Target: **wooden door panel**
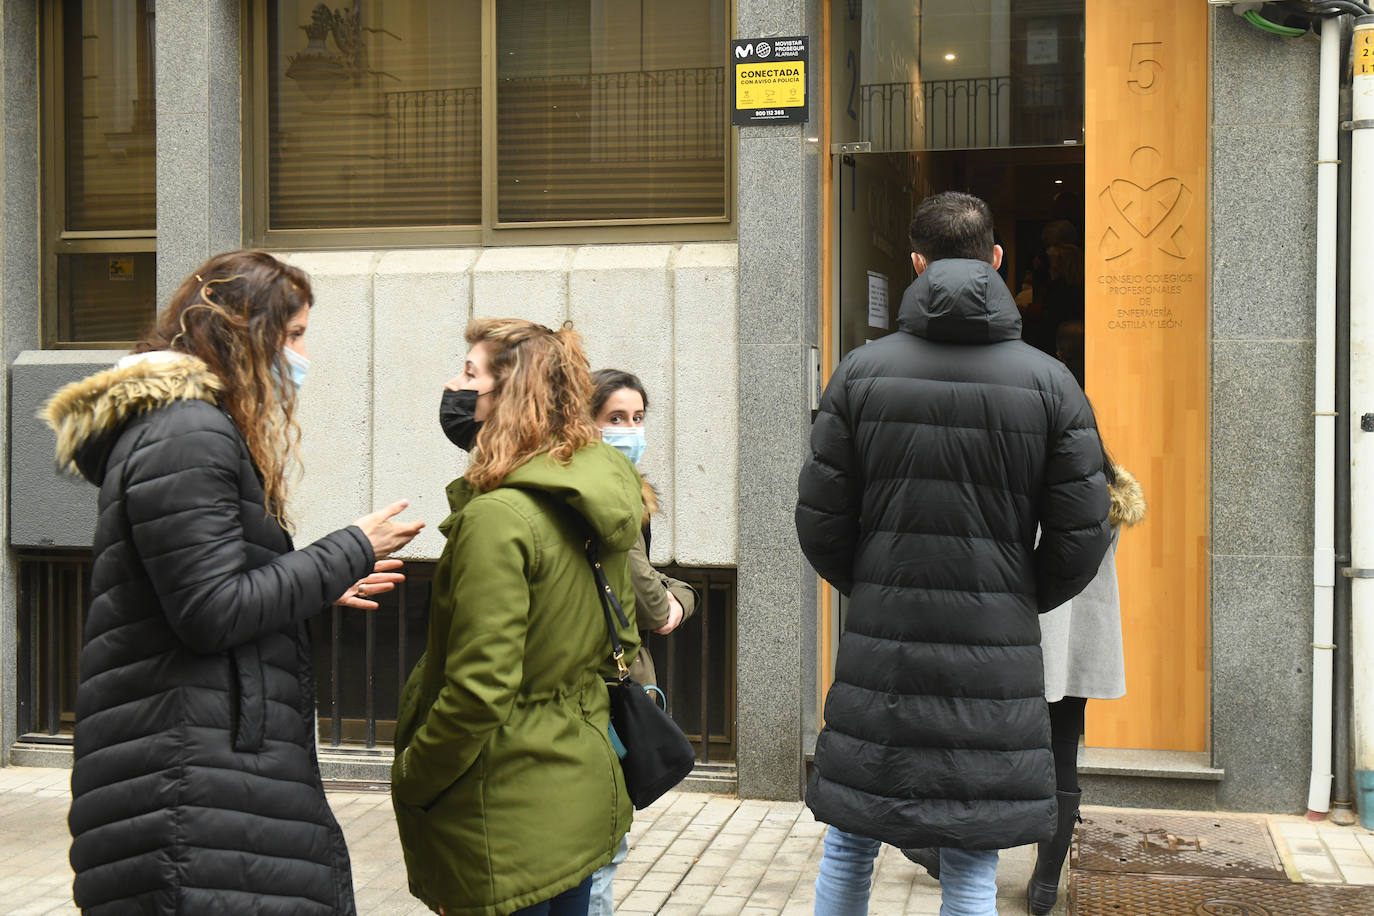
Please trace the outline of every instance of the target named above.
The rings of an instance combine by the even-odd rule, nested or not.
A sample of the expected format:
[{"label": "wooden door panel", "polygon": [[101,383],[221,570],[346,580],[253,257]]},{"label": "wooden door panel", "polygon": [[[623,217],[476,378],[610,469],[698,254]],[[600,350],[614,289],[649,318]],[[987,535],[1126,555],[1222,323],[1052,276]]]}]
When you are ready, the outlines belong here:
[{"label": "wooden door panel", "polygon": [[1150,509],[1143,524],[1123,534],[1117,559],[1126,654],[1127,696],[1117,700],[1088,704],[1086,744],[1094,746],[1198,751],[1206,748],[1208,696],[1207,583],[1208,477],[1207,66],[1208,6],[1195,0],[1153,0],[1144,4],[1088,0],[1086,7],[1086,170],[1085,225],[1087,386],[1106,443],[1117,461],[1140,479]]}]

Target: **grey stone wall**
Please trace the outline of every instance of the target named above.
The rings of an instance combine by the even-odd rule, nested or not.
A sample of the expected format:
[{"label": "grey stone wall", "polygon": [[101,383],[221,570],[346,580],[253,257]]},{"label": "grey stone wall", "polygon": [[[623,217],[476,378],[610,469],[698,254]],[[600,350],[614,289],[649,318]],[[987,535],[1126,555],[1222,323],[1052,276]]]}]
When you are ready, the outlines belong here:
[{"label": "grey stone wall", "polygon": [[161,0],[156,11],[157,218],[158,238],[158,303],[166,303],[178,284],[212,253],[239,248],[242,243],[241,141],[240,136],[241,19],[240,0]]},{"label": "grey stone wall", "polygon": [[31,350],[20,354],[10,367],[9,469],[10,503],[8,542],[11,547],[44,549],[90,548],[96,516],[97,489],[82,478],[57,471],[55,460],[55,434],[36,414],[55,391],[67,384],[108,368],[122,353],[102,350]]},{"label": "grey stone wall", "polygon": [[[402,496],[413,501],[407,516],[424,519],[429,526],[401,555],[413,559],[436,559],[444,545],[436,526],[448,514],[443,488],[464,469],[463,456],[443,437],[437,422],[441,384],[459,371],[466,348],[462,333],[471,316],[523,316],[555,327],[570,318],[581,332],[592,366],[622,368],[640,374],[650,394],[649,445],[640,467],[659,490],[662,513],[655,519],[654,561],[711,567],[735,564],[737,396],[736,317],[736,246],[732,243],[697,244],[291,253],[279,254],[311,275],[316,302],[308,338],[313,363],[299,403],[304,475],[292,497],[298,542],[306,543]],[[122,354],[114,351],[36,351],[24,353],[12,367],[14,415],[11,420],[13,545],[28,547],[89,547],[97,493],[88,484],[56,472],[53,459],[54,436],[33,414],[58,387],[102,369]]]},{"label": "grey stone wall", "polygon": [[660,493],[661,513],[654,520],[653,561],[708,566],[735,564],[737,382],[735,334],[736,246],[732,243],[297,253],[282,255],[311,275],[316,302],[310,324],[311,372],[301,395],[302,457],[306,473],[292,500],[303,544],[398,498],[411,498],[410,517],[425,519],[428,528],[400,555],[412,558],[437,558],[444,544],[436,526],[448,513],[443,488],[464,470],[464,456],[444,438],[436,420],[442,384],[458,372],[467,347],[462,335],[470,317],[521,317],[555,327],[569,319],[580,332],[593,368],[617,367],[640,375],[650,396],[646,452],[639,467]]},{"label": "grey stone wall", "polygon": [[[741,797],[798,798],[801,790],[803,705],[815,703],[814,689],[817,580],[798,548],[793,519],[797,476],[804,456],[810,422],[807,371],[810,347],[817,345],[818,287],[817,213],[818,171],[822,157],[814,125],[740,128],[738,147],[739,315],[740,419],[738,509],[738,784]],[[806,0],[741,0],[737,7],[737,37],[819,36],[818,4]],[[812,119],[819,117],[818,83],[811,79]]]},{"label": "grey stone wall", "polygon": [[[0,148],[0,354],[8,367],[23,349],[37,346],[39,330],[39,212],[37,10],[36,0],[8,0],[0,5]],[[16,565],[9,543],[9,499],[0,499],[0,765],[9,763],[9,749],[17,736],[14,712],[17,708]],[[11,398],[8,372],[0,374],[0,430],[8,430]],[[9,442],[0,451],[0,474],[9,482]]]},{"label": "grey stone wall", "polygon": [[1224,9],[1215,12],[1212,65],[1212,591],[1212,748],[1214,765],[1227,771],[1217,797],[1222,808],[1282,812],[1304,810],[1309,770],[1312,624],[1315,181],[1318,46],[1314,38],[1287,39],[1261,33]]}]

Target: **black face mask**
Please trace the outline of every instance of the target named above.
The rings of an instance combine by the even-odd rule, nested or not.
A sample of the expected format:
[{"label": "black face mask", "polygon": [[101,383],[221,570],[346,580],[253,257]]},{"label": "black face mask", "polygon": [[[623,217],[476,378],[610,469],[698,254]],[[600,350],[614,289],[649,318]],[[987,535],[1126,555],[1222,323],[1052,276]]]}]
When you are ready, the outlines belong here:
[{"label": "black face mask", "polygon": [[474,417],[479,393],[468,388],[456,391],[445,389],[442,396],[439,419],[442,430],[452,443],[465,451],[470,451],[483,423]]}]

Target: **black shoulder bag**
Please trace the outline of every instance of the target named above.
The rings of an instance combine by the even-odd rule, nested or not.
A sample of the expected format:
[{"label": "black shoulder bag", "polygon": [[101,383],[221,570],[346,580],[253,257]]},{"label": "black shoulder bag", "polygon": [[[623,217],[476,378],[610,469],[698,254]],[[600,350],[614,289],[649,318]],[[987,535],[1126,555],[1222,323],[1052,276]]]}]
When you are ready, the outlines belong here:
[{"label": "black shoulder bag", "polygon": [[620,762],[629,796],[636,810],[645,808],[679,783],[692,771],[695,761],[695,752],[683,732],[666,712],[653,700],[644,687],[631,678],[624,660],[624,650],[612,617],[612,610],[622,626],[629,628],[629,623],[598,559],[595,538],[586,540],[586,556],[594,575],[618,671],[618,682],[607,682],[612,726],[627,751]]}]

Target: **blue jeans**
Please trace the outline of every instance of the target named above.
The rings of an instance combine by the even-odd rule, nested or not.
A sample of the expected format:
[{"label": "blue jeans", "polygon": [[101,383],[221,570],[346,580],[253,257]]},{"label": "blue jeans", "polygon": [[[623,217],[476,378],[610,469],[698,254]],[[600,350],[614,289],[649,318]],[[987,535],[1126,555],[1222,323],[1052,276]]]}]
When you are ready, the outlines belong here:
[{"label": "blue jeans", "polygon": [[552,898],[515,911],[511,916],[586,916],[592,879],[588,877],[581,884]]},{"label": "blue jeans", "polygon": [[591,878],[590,901],[588,916],[613,916],[614,908],[613,877],[618,866],[627,859],[628,849],[627,837],[623,837],[612,861],[595,872]]},{"label": "blue jeans", "polygon": [[[863,916],[867,914],[873,864],[882,844],[878,841],[842,831],[832,826],[826,832],[819,874],[815,886],[815,916]],[[940,866],[942,900],[940,916],[996,916],[996,873],[999,854],[997,850],[966,850],[942,848]]]}]

